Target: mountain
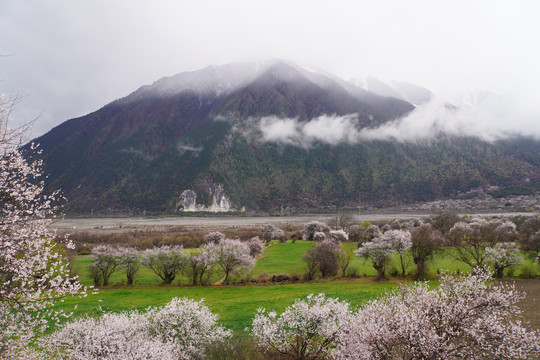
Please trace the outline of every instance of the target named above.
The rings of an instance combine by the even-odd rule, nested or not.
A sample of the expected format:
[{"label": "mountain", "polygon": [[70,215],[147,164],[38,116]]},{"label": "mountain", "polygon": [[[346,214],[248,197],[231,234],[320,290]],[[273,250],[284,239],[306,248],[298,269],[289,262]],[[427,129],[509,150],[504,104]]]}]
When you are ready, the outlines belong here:
[{"label": "mountain", "polygon": [[274,60],[261,62],[214,66],[161,79],[82,117],[66,121],[34,141],[41,145],[48,190],[61,189],[68,200],[68,212],[131,210],[168,211],[196,211],[267,210],[284,208],[307,209],[334,207],[356,207],[363,203],[383,205],[440,199],[483,186],[509,187],[540,179],[540,145],[535,139],[510,140],[491,143],[468,137],[441,137],[436,141],[408,143],[391,140],[371,140],[360,137],[363,130],[387,126],[414,111],[416,106],[395,96],[382,96],[322,71],[313,71],[289,62]]},{"label": "mountain", "polygon": [[355,78],[350,81],[358,87],[381,96],[388,97],[392,97],[403,100],[415,105],[420,105],[428,102],[433,98],[433,93],[429,90],[420,86],[406,82],[393,80],[391,81],[383,81],[370,76],[366,78]]}]

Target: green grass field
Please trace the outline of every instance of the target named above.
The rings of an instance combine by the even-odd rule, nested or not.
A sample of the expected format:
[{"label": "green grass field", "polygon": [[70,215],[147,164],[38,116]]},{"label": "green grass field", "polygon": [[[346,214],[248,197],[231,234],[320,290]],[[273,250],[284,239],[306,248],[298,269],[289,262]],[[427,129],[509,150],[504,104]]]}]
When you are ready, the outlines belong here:
[{"label": "green grass field", "polygon": [[239,286],[141,286],[100,289],[97,295],[89,295],[85,298],[70,298],[56,307],[69,311],[78,303],[78,308],[74,312],[74,316],[80,316],[86,314],[93,316],[98,316],[104,311],[116,312],[130,310],[143,310],[150,306],[162,306],[168,302],[174,297],[186,297],[197,300],[204,299],[208,307],[220,316],[220,322],[235,331],[242,330],[251,323],[252,318],[256,311],[260,307],[280,312],[293,303],[295,299],[304,297],[311,293],[324,293],[328,296],[335,297],[345,300],[356,306],[367,300],[380,295],[397,284],[393,282],[375,283],[366,279],[360,280],[343,280],[312,282],[278,285],[269,284],[257,286],[253,285]]},{"label": "green grass field", "polygon": [[[250,325],[251,319],[259,307],[280,312],[293,303],[295,299],[304,297],[311,293],[324,293],[329,296],[349,301],[352,305],[357,306],[368,299],[378,296],[396,285],[400,276],[394,276],[391,281],[375,282],[373,278],[375,271],[369,261],[354,256],[349,268],[359,276],[353,279],[327,279],[315,281],[279,284],[219,286],[187,286],[189,280],[185,275],[179,276],[171,286],[160,285],[160,279],[147,268],[141,267],[134,286],[125,286],[125,276],[120,271],[112,275],[110,283],[114,286],[101,289],[97,295],[90,295],[82,299],[77,298],[69,299],[57,306],[68,311],[76,304],[75,316],[88,315],[97,316],[104,311],[116,312],[135,309],[142,310],[150,306],[162,306],[175,297],[187,297],[198,300],[204,299],[211,310],[219,314],[222,323],[233,330],[241,330]],[[275,242],[268,246],[258,260],[255,267],[251,272],[253,279],[263,275],[282,274],[304,274],[305,266],[301,256],[313,246],[314,242],[302,241],[281,243]],[[435,274],[438,269],[453,272],[467,273],[471,271],[470,267],[454,259],[447,253],[439,253],[429,265],[430,273]],[[92,285],[92,281],[88,275],[89,256],[75,259],[79,270],[81,282],[86,285]],[[392,257],[386,273],[391,274],[400,268],[398,254]],[[414,272],[415,267],[411,259],[407,259],[409,275]],[[540,269],[532,260],[526,260],[539,275]],[[218,282],[221,277],[219,273],[212,278],[212,282]],[[356,249],[356,243],[347,243],[346,246]],[[518,276],[520,271],[515,271],[513,275]]]},{"label": "green grass field", "polygon": [[301,258],[303,254],[313,247],[314,243],[315,242],[298,240],[294,243],[288,242],[283,243],[275,242],[271,243],[271,245],[267,247],[253,270],[253,275],[256,276],[262,273],[266,273],[270,275],[282,273],[293,274],[298,273],[303,274],[305,271],[305,265]]}]

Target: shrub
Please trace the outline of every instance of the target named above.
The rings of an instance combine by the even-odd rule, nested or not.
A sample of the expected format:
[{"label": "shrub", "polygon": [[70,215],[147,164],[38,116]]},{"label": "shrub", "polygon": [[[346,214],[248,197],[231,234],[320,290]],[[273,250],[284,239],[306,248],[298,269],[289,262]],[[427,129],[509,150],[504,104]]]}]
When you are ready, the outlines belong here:
[{"label": "shrub", "polygon": [[272,277],[272,282],[276,282],[276,283],[280,282],[289,281],[291,278],[292,277],[288,274],[274,274]]},{"label": "shrub", "polygon": [[537,278],[539,269],[538,264],[534,262],[529,262],[527,261],[522,264],[519,268],[520,277],[526,279],[532,279]]}]

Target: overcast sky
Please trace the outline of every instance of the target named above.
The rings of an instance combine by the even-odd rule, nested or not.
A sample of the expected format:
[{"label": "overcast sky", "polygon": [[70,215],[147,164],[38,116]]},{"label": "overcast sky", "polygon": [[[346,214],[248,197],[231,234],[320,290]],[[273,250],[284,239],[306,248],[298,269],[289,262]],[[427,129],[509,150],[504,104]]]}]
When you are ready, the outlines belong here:
[{"label": "overcast sky", "polygon": [[540,1],[457,0],[393,1],[294,1],[290,0],[256,1],[251,0],[221,1],[55,0],[0,0],[0,55],[0,92],[26,95],[13,114],[19,120],[30,120],[40,116],[33,133],[37,136],[68,119],[86,114],[164,76],[235,61],[276,58],[317,66],[344,78],[372,75],[380,78],[410,81],[439,92],[450,92],[483,89],[520,98],[527,104],[540,104],[540,39]]}]

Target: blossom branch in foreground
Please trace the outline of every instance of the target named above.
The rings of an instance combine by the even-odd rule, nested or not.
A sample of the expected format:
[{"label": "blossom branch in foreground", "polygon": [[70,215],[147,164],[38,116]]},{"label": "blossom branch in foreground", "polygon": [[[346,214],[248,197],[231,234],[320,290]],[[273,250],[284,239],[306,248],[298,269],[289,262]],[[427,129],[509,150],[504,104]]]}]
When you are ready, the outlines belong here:
[{"label": "blossom branch in foreground", "polygon": [[[23,140],[24,133],[20,130],[10,131],[7,126],[11,103],[5,103],[2,96],[0,100],[0,358],[4,359],[25,357],[30,351],[27,347],[34,337],[45,329],[48,323],[55,323],[69,315],[53,309],[54,302],[69,295],[84,294],[85,289],[76,279],[69,276],[69,269],[63,254],[63,249],[55,242],[56,234],[47,228],[57,212],[55,203],[60,197],[57,192],[47,196],[44,192],[44,182],[40,181],[42,164],[40,160],[28,162],[17,147]],[[30,145],[30,151],[36,151],[36,147]],[[66,241],[67,246],[73,245]]]}]

